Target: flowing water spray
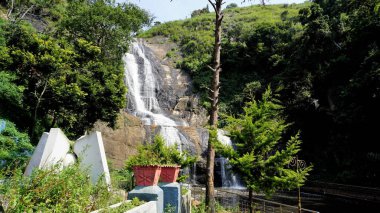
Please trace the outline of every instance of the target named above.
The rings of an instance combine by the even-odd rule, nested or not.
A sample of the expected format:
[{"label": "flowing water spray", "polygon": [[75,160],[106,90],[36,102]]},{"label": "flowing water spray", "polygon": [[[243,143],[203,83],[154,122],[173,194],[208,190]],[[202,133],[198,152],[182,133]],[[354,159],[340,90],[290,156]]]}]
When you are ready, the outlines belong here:
[{"label": "flowing water spray", "polygon": [[[230,167],[228,164],[228,159],[224,158],[225,157],[221,157],[217,159],[216,158],[216,162],[220,164],[222,185],[224,187],[237,188],[235,189],[243,188],[243,185],[242,185],[240,180],[237,175],[233,173],[230,169]],[[219,129],[217,133],[217,137],[220,142],[224,145],[229,146],[233,146],[231,139],[227,135],[225,131]]]},{"label": "flowing water spray", "polygon": [[129,91],[129,101],[132,101],[134,105],[133,113],[138,117],[140,117],[145,125],[154,125],[160,127],[160,133],[164,138],[168,146],[171,145],[177,144],[180,151],[182,151],[181,144],[188,142],[185,136],[178,131],[177,126],[182,125],[188,125],[184,122],[177,122],[167,116],[159,106],[157,98],[157,92],[161,88],[159,88],[153,71],[153,67],[150,61],[146,56],[143,44],[138,42],[132,42],[130,53],[126,53],[123,59],[125,63],[125,73],[126,81]]},{"label": "flowing water spray", "polygon": [[[182,145],[190,143],[184,135],[178,130],[177,126],[187,126],[188,124],[184,121],[176,121],[166,115],[159,105],[157,97],[157,93],[160,89],[153,71],[154,69],[152,63],[147,57],[143,43],[135,40],[130,47],[130,52],[125,54],[123,58],[125,65],[125,78],[128,89],[128,98],[132,105],[132,113],[143,121],[144,125],[155,125],[160,129],[160,133],[163,137],[168,145],[172,145],[177,144],[180,151],[182,151]],[[224,158],[221,158],[217,161],[221,164],[222,185],[226,187],[241,187],[236,176],[227,169],[226,169],[228,160]],[[226,136],[224,131],[218,129],[218,139],[226,145],[233,146],[230,138]],[[195,175],[196,167],[194,164],[193,169],[193,182],[196,178]]]}]

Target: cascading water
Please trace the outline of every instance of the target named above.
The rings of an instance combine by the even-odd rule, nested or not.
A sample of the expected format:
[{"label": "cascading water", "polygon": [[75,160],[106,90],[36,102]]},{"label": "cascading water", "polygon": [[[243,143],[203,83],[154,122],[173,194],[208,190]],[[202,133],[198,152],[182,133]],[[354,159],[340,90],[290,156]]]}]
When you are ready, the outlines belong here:
[{"label": "cascading water", "polygon": [[133,113],[142,119],[144,125],[153,125],[160,126],[160,133],[164,138],[168,146],[171,145],[177,144],[182,152],[181,144],[187,142],[186,137],[180,133],[176,127],[180,125],[184,126],[188,125],[184,122],[177,122],[165,115],[158,103],[157,96],[158,87],[150,60],[146,57],[143,44],[138,42],[132,42],[130,53],[126,53],[123,59],[125,63],[125,71],[126,83],[129,89],[129,96],[134,105]]},{"label": "cascading water", "polygon": [[[216,159],[216,162],[220,164],[220,169],[222,184],[223,187],[238,188],[236,189],[243,188],[243,186],[237,176],[237,175],[230,171],[230,169],[228,166],[228,159],[224,158],[225,157],[221,157]],[[227,136],[226,135],[225,131],[221,130],[218,130],[217,135],[218,140],[224,145],[229,146],[233,146],[231,139]]]},{"label": "cascading water", "polygon": [[[180,151],[182,151],[182,146],[190,143],[187,139],[177,128],[179,126],[187,126],[188,124],[184,121],[176,121],[165,114],[165,113],[160,106],[157,97],[157,93],[160,89],[154,72],[154,68],[147,54],[144,44],[140,41],[134,41],[130,47],[130,52],[125,54],[123,58],[125,65],[125,80],[129,90],[128,95],[129,102],[133,106],[129,108],[135,116],[139,117],[143,121],[144,125],[153,126],[151,125],[158,126],[161,134],[168,145],[172,145],[177,144]],[[228,160],[224,158],[220,158],[215,161],[221,166],[222,185],[225,187],[232,187],[237,188],[241,187],[237,177],[226,168],[227,166]],[[224,143],[224,144],[232,146],[230,138],[226,136],[222,130],[218,130],[218,139]],[[194,164],[192,168],[193,172],[191,176],[193,183],[196,183],[196,165]]]}]

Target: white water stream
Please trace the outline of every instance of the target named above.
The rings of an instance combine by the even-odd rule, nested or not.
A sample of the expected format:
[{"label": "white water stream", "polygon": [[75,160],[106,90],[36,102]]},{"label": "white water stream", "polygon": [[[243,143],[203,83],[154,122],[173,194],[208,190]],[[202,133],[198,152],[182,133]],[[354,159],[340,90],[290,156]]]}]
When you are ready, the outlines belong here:
[{"label": "white water stream", "polygon": [[[143,43],[140,41],[134,41],[130,47],[130,52],[125,54],[123,58],[125,65],[125,78],[128,89],[129,101],[133,101],[133,114],[140,118],[143,121],[144,125],[151,125],[160,126],[160,133],[165,140],[168,146],[177,144],[178,149],[182,152],[182,144],[190,143],[187,139],[177,128],[179,126],[189,126],[185,121],[176,121],[167,116],[163,111],[159,105],[157,97],[157,93],[160,89],[154,74],[153,71],[153,67],[151,62],[146,55]],[[237,180],[236,176],[225,168],[228,161],[224,158],[220,158],[219,162],[221,166],[222,184],[225,187],[241,187]],[[218,130],[218,139],[226,145],[232,146],[232,143],[229,137],[225,136],[225,134],[222,130]],[[195,175],[195,167],[193,172]]]},{"label": "white water stream", "polygon": [[182,152],[181,143],[185,142],[186,137],[180,133],[176,127],[179,125],[187,125],[185,122],[178,123],[164,114],[158,103],[157,97],[158,85],[156,81],[151,62],[146,56],[144,52],[144,48],[142,44],[138,42],[132,42],[130,53],[126,53],[123,59],[125,63],[125,72],[126,82],[129,90],[129,94],[132,98],[135,105],[134,114],[142,119],[144,125],[155,125],[161,127],[160,132],[168,145],[172,145],[177,144],[179,148]]}]

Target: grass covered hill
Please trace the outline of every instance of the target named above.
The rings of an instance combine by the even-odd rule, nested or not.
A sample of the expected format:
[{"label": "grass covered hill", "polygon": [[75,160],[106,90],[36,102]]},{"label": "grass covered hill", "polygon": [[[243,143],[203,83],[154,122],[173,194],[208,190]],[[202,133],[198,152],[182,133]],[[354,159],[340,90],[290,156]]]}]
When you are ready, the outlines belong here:
[{"label": "grass covered hill", "polygon": [[[139,37],[144,38],[150,38],[160,36],[166,37],[179,44],[179,49],[174,49],[166,55],[171,58],[176,53],[180,52],[183,57],[181,60],[176,62],[178,67],[183,69],[189,71],[193,78],[196,91],[202,93],[205,98],[207,90],[205,89],[209,83],[211,73],[206,68],[211,62],[211,56],[214,40],[213,30],[214,26],[215,13],[211,12],[206,12],[184,20],[173,21],[157,25],[140,34]],[[270,28],[275,25],[278,28],[290,29],[294,34],[302,30],[301,24],[297,21],[299,10],[307,7],[312,3],[306,3],[302,4],[286,4],[262,6],[258,5],[246,7],[236,7],[223,10],[225,15],[223,26],[224,50],[227,50],[226,46],[245,46],[245,42],[259,29]],[[231,87],[235,90],[243,90],[246,83],[249,83],[248,79],[242,81],[235,76],[231,81],[222,87]],[[222,99],[227,100],[232,100],[236,93],[225,89],[224,94],[228,93],[229,95],[222,95]],[[222,82],[225,77],[230,77],[222,74]],[[228,69],[225,65],[222,70]],[[207,100],[203,104],[208,105]],[[234,79],[236,84],[233,83]]]},{"label": "grass covered hill", "polygon": [[[254,28],[258,25],[265,23],[272,24],[287,20],[293,19],[298,15],[298,11],[302,8],[304,8],[310,4],[308,3],[303,4],[293,4],[289,5],[287,4],[262,6],[258,5],[239,8],[240,7],[225,9],[224,12],[225,16],[223,26],[224,24],[224,32],[227,33],[235,28],[240,28],[245,36]],[[139,37],[148,38],[155,36],[163,36],[171,38],[173,41],[180,42],[184,40],[188,36],[194,36],[199,37],[206,36],[212,41],[214,25],[215,13],[211,12],[207,12],[188,19],[168,22],[161,24],[159,24],[144,32]]]}]

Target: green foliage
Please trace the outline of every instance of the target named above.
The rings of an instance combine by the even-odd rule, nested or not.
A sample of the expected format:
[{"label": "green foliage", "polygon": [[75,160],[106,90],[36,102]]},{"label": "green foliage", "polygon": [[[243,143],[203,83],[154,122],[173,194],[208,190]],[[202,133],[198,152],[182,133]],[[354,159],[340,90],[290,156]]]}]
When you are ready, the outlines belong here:
[{"label": "green foliage", "polygon": [[89,1],[91,0],[75,1],[70,0],[68,5],[66,15],[59,24],[59,33],[64,35],[71,39],[76,39],[80,38],[88,41],[101,48],[102,59],[107,61],[120,62],[122,54],[126,53],[131,39],[131,32],[137,32],[143,26],[149,24],[149,17],[147,13],[135,5],[128,3],[116,4],[114,0],[103,0]]},{"label": "green foliage", "polygon": [[117,189],[121,189],[127,191],[131,191],[134,187],[133,173],[130,171],[126,169],[123,169],[119,170],[112,170],[111,173],[111,182],[113,186],[113,188]]},{"label": "green foliage", "polygon": [[135,197],[129,202],[125,202],[121,205],[115,208],[107,208],[103,210],[99,211],[102,213],[123,213],[138,206],[142,205],[146,202],[142,201],[141,201],[136,197]]},{"label": "green foliage", "polygon": [[[79,1],[42,1],[27,0],[23,1],[16,1],[11,20],[5,23],[0,22],[0,82],[5,83],[0,86],[0,115],[14,121],[21,129],[28,130],[32,141],[37,143],[37,137],[48,128],[59,126],[71,134],[67,136],[76,138],[86,130],[90,129],[97,120],[108,122],[111,127],[115,126],[119,110],[125,107],[126,101],[125,95],[126,89],[123,81],[124,73],[122,59],[122,55],[127,49],[132,33],[136,32],[150,21],[147,12],[131,4],[116,4],[113,0]],[[49,25],[49,33],[37,32],[32,26],[21,20],[22,13],[29,8],[28,12],[43,20],[49,19],[56,22]],[[59,18],[52,14],[59,11]]]},{"label": "green foliage", "polygon": [[[218,213],[237,213],[242,212],[237,208],[231,209],[227,209],[223,207],[220,203],[216,201],[215,204],[215,211]],[[195,206],[192,206],[192,211],[190,212],[197,213],[206,213],[206,206],[205,201],[202,201],[199,205]]]},{"label": "green foliage", "polygon": [[136,165],[142,166],[155,165],[178,165],[182,167],[185,167],[195,162],[196,158],[191,156],[186,152],[181,152],[178,150],[176,145],[170,146],[166,146],[166,142],[164,140],[161,135],[156,135],[152,144],[145,145],[138,148],[138,154],[129,158],[126,162],[126,168],[130,170]]},{"label": "green foliage", "polygon": [[[245,102],[252,100],[252,97],[260,98],[265,91],[264,85],[272,84],[274,88],[282,88],[279,97],[285,107],[284,111],[289,121],[295,122],[288,130],[294,132],[301,128],[303,141],[302,148],[305,160],[314,164],[315,168],[311,177],[328,181],[377,186],[380,182],[379,159],[370,157],[380,152],[372,138],[376,138],[376,124],[380,118],[379,69],[379,25],[379,0],[346,1],[324,0],[316,0],[312,3],[284,5],[256,6],[241,8],[230,8],[223,11],[225,15],[223,33],[221,63],[222,63],[220,109],[221,113],[240,114]],[[214,13],[208,13],[190,19],[165,23],[139,35],[142,37],[165,36],[178,43],[184,58],[180,66],[192,75],[196,92],[201,92],[202,106],[209,107],[207,86],[211,78],[211,73],[207,67],[211,61],[213,38],[213,27]],[[223,119],[219,124],[224,125]]]},{"label": "green foliage", "polygon": [[59,20],[64,12],[65,8],[66,0],[6,0],[0,4],[4,6],[11,12],[9,18],[12,21],[18,21],[31,14],[31,15],[40,19],[46,19],[46,21],[55,21]]},{"label": "green foliage", "polygon": [[[286,44],[283,40],[291,41],[292,35],[299,31],[300,25],[292,24],[298,12],[298,10],[309,5],[310,4],[292,5],[285,9],[280,5],[270,5],[265,7],[257,6],[238,8],[229,8],[223,11],[225,15],[223,26],[223,34],[222,62],[224,71],[221,75],[222,86],[221,99],[228,106],[226,110],[234,110],[241,107],[241,101],[235,100],[235,96],[243,89],[244,85],[250,82],[255,74],[252,72],[247,71],[247,67],[256,62],[256,53],[245,51],[248,49],[245,41],[257,33],[256,28],[267,29],[273,27],[279,28],[268,32],[264,35],[268,43],[262,42],[265,47],[267,52],[276,52],[276,47],[283,48]],[[147,31],[138,36],[142,37],[165,36],[178,43],[183,56],[183,60],[178,66],[191,74],[195,87],[195,92],[201,92],[206,106],[208,90],[212,73],[207,67],[211,62],[211,56],[213,49],[214,38],[213,34],[214,18],[214,12],[197,16],[193,18],[182,21],[175,21],[166,23],[153,27]],[[271,55],[267,54],[260,57],[257,67],[263,70],[267,70],[259,66],[268,64],[262,61]],[[282,23],[281,14],[287,10],[287,23]],[[280,58],[276,54],[272,59],[277,65]],[[272,43],[271,38],[277,39]],[[281,39],[276,35],[280,33]],[[261,53],[259,48],[257,52]],[[258,71],[254,67],[253,70]]]},{"label": "green foliage", "polygon": [[229,162],[234,170],[240,174],[248,188],[258,193],[263,192],[269,196],[278,190],[283,189],[292,189],[302,185],[311,169],[311,166],[297,172],[289,168],[289,164],[292,159],[300,150],[300,145],[299,134],[293,136],[285,142],[283,138],[285,132],[289,125],[285,121],[282,115],[283,108],[278,101],[273,96],[269,87],[258,102],[255,100],[248,102],[244,108],[244,113],[236,118],[232,116],[227,117],[228,126],[227,127],[232,140],[236,146],[236,150],[231,147],[224,147],[222,154],[229,158]]},{"label": "green foliage", "polygon": [[17,130],[15,125],[11,122],[6,120],[0,119],[0,123],[4,123],[6,128],[0,131],[0,170],[3,170],[5,168],[11,168],[18,167],[23,168],[29,159],[29,157],[33,151],[33,147],[30,142],[27,133],[22,133]]},{"label": "green foliage", "polygon": [[367,0],[363,1],[320,1],[300,13],[300,18],[305,29],[304,33],[294,41],[290,48],[288,67],[281,75],[284,80],[284,100],[287,100],[287,111],[296,121],[297,127],[303,129],[305,141],[304,150],[310,153],[319,153],[308,156],[309,160],[315,162],[317,173],[322,174],[329,174],[320,176],[332,181],[360,184],[378,185],[380,181],[378,177],[380,170],[374,165],[379,162],[373,161],[368,158],[368,153],[380,151],[372,140],[376,131],[374,125],[380,117],[380,113],[376,109],[380,106],[378,88],[380,81],[378,73],[379,69],[379,46],[380,42],[378,38],[380,18],[374,10],[378,1],[374,0]]},{"label": "green foliage", "polygon": [[175,213],[176,211],[176,206],[172,206],[171,204],[168,204],[165,206],[164,213]]},{"label": "green foliage", "polygon": [[[13,176],[4,180],[3,184],[0,185],[0,193],[2,194],[0,201],[6,212],[30,212],[35,211],[40,212],[86,212],[102,208],[121,201],[121,198],[115,197],[108,191],[108,187],[102,180],[96,185],[92,185],[86,172],[81,171],[78,164],[64,168],[62,171],[58,171],[58,167],[47,170],[35,170],[30,177],[23,176],[21,169],[15,170]],[[1,179],[3,179],[3,173],[1,173]]]},{"label": "green foliage", "polygon": [[22,107],[23,97],[23,93],[24,87],[19,85],[15,82],[17,78],[15,74],[8,72],[0,71],[0,116],[10,119],[14,120],[18,115],[17,115],[13,112],[17,110],[20,115],[23,111]]},{"label": "green foliage", "polygon": [[239,6],[235,3],[231,3],[225,7],[227,8],[225,9],[236,8]]},{"label": "green foliage", "polygon": [[207,4],[207,7],[206,7],[202,9],[196,10],[191,13],[191,16],[192,18],[200,15],[209,13],[210,12]]},{"label": "green foliage", "polygon": [[160,164],[160,160],[159,160],[157,155],[150,150],[151,148],[151,146],[147,145],[149,146],[142,146],[138,147],[138,154],[135,155],[128,158],[125,164],[126,164],[126,169],[130,170],[131,171],[132,170],[134,166],[141,166],[158,165]]}]

